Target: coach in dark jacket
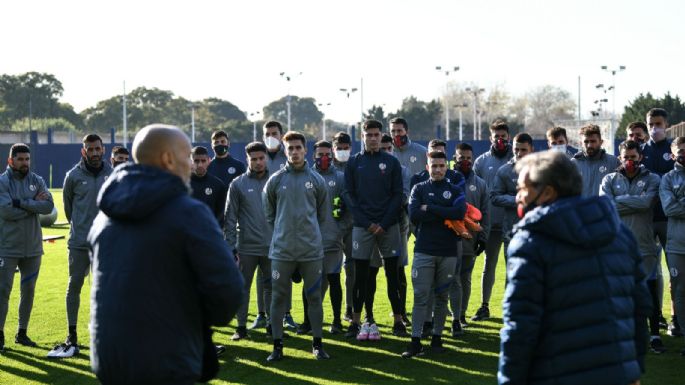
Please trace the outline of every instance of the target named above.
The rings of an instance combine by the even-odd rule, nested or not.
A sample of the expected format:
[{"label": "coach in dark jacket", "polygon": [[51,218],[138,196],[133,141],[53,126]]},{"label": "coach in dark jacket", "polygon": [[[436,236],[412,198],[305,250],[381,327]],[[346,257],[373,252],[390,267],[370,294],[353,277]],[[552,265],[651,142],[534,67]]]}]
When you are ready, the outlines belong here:
[{"label": "coach in dark jacket", "polygon": [[651,305],[636,241],[630,232],[621,222],[611,201],[604,197],[581,198],[580,174],[564,153],[549,151],[530,155],[517,164],[519,175],[517,201],[520,214],[527,213],[515,227],[515,233],[508,250],[508,283],[504,299],[498,379],[500,384],[586,384],[625,385],[633,383],[640,378],[647,341],[646,319],[650,313]]},{"label": "coach in dark jacket", "polygon": [[[100,191],[98,204],[101,211],[96,218],[88,238],[92,247],[93,279],[91,298],[91,365],[102,384],[193,384],[202,377],[205,381],[218,370],[209,325],[226,325],[236,312],[242,298],[243,280],[211,211],[205,204],[190,197],[188,191],[190,172],[190,143],[185,135],[175,127],[155,125],[143,128],[134,138],[133,155],[137,163],[118,167]],[[208,364],[214,368],[208,373]]]}]

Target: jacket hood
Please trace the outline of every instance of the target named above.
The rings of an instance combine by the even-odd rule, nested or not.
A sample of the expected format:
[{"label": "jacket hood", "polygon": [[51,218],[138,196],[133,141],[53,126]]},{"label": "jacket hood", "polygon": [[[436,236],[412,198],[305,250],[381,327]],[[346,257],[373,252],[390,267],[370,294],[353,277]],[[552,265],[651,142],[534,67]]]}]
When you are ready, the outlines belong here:
[{"label": "jacket hood", "polygon": [[593,197],[574,197],[561,199],[549,205],[536,208],[530,212],[516,225],[515,230],[522,229],[543,234],[548,237],[570,244],[590,249],[605,246],[612,242],[620,230],[621,222],[611,200],[603,195]]},{"label": "jacket hood", "polygon": [[580,150],[572,157],[576,159],[581,159],[596,160],[601,159],[605,156],[606,152],[602,147],[595,156],[587,156],[583,150]]},{"label": "jacket hood", "polygon": [[103,186],[98,196],[97,204],[100,209],[111,218],[130,220],[138,220],[146,217],[171,200],[181,195],[189,195],[189,189],[179,177],[155,167],[129,163],[115,169]]}]

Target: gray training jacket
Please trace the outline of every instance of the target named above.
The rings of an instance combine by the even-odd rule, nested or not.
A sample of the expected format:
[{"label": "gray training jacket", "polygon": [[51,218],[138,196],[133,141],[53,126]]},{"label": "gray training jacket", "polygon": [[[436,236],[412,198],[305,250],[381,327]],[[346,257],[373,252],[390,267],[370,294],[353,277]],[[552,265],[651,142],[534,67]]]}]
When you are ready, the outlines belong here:
[{"label": "gray training jacket", "polygon": [[465,179],[465,196],[466,202],[472,205],[481,211],[482,217],[480,224],[483,230],[476,235],[473,239],[462,239],[463,256],[474,256],[475,252],[475,244],[478,239],[487,242],[489,231],[489,215],[488,211],[490,204],[489,192],[485,182],[482,178],[478,177],[474,172],[470,172],[469,177]]},{"label": "gray training jacket", "polygon": [[668,218],[668,237],[666,245],[666,252],[671,253],[685,255],[685,222],[685,167],[676,162],[674,168],[662,177],[659,190],[659,195],[664,212]]},{"label": "gray training jacket", "polygon": [[592,157],[587,157],[585,153],[581,151],[575,154],[571,160],[575,163],[582,177],[583,186],[582,193],[583,197],[595,196],[599,195],[600,186],[604,176],[615,171],[620,166],[620,161],[615,156],[606,153],[605,149],[601,149],[597,155]]},{"label": "gray training jacket", "polygon": [[267,169],[270,177],[271,176],[278,171],[285,167],[287,163],[287,158],[285,154],[283,145],[281,144],[278,150],[272,158],[271,155],[272,153],[267,152],[266,156],[267,164]]},{"label": "gray training jacket", "polygon": [[[0,175],[0,257],[19,258],[41,256],[43,252],[42,230],[39,221],[39,214],[50,214],[54,207],[53,199],[49,192],[43,179],[35,173],[30,172],[23,177],[8,166],[6,171]],[[50,197],[44,201],[35,200],[36,195],[46,191]],[[19,200],[19,207],[13,207],[13,200]]]},{"label": "gray training jacket", "polygon": [[330,209],[326,214],[326,221],[320,223],[320,227],[324,252],[336,252],[342,249],[343,245],[342,239],[347,222],[351,223],[351,213],[345,212],[342,218],[336,220],[333,216],[332,210],[333,204],[333,200],[337,197],[342,198],[344,187],[344,174],[338,170],[335,166],[331,165],[326,171],[319,170],[314,165],[313,170],[323,177],[326,186],[328,190],[328,194]]},{"label": "gray training jacket", "polygon": [[322,238],[319,224],[326,221],[326,215],[331,210],[324,179],[306,164],[300,169],[294,169],[289,162],[285,167],[272,175],[264,188],[263,203],[267,222],[273,226],[274,231],[269,252],[269,258],[273,260],[294,261],[309,261],[323,258]]},{"label": "gray training jacket", "polygon": [[[393,147],[393,154],[399,161],[401,165],[408,168],[410,174],[409,179],[413,175],[426,169],[427,159],[427,148],[410,140],[404,147]],[[408,199],[408,193],[407,195],[407,201]]]},{"label": "gray training jacket", "polygon": [[504,214],[502,222],[502,231],[506,240],[510,239],[510,233],[517,219],[516,207],[517,208],[516,199],[518,174],[515,170],[516,158],[512,158],[505,164],[499,168],[495,176],[492,187],[490,191],[490,198],[491,202],[494,207],[499,207],[504,209]]},{"label": "gray training jacket", "polygon": [[89,250],[89,245],[87,237],[93,222],[99,211],[97,204],[97,198],[100,190],[112,171],[111,165],[107,162],[103,162],[102,170],[96,176],[87,169],[85,164],[85,160],[83,159],[67,172],[63,185],[63,199],[65,215],[70,224],[70,235],[68,243],[69,248],[85,250]]},{"label": "gray training jacket", "polygon": [[638,173],[631,182],[621,171],[614,172],[604,176],[600,189],[599,195],[605,195],[612,199],[623,222],[632,232],[636,239],[642,256],[656,256],[657,250],[653,234],[653,207],[659,190],[660,178],[657,174],[652,173],[642,164]]},{"label": "gray training jacket", "polygon": [[[500,158],[495,155],[491,149],[478,157],[474,163],[473,170],[476,174],[478,176],[484,180],[489,190],[492,190],[497,171],[513,157],[513,153],[509,150],[506,155]],[[504,218],[504,209],[501,207],[491,205],[488,209],[490,216],[489,221],[491,230],[501,231]]]},{"label": "gray training jacket", "polygon": [[249,170],[234,179],[229,186],[225,208],[225,218],[224,235],[231,250],[236,250],[242,255],[259,257],[268,255],[273,232],[272,226],[267,222],[264,211],[262,199],[262,192],[268,180],[268,172],[261,178],[257,178],[256,174]]}]

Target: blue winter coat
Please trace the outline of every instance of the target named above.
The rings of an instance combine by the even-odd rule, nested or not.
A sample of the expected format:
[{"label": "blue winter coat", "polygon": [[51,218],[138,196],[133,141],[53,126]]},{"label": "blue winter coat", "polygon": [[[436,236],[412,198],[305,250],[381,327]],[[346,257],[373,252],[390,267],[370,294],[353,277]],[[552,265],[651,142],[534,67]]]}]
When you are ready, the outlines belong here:
[{"label": "blue winter coat", "polygon": [[227,246],[214,216],[206,204],[191,197],[187,187],[179,177],[153,167],[129,164],[116,168],[101,190],[98,199],[99,212],[88,236],[92,249],[93,280],[91,294],[91,366],[102,384],[169,384],[192,383],[200,379],[205,343],[202,336],[209,325],[225,325],[233,317],[243,297],[243,279]]},{"label": "blue winter coat", "polygon": [[651,310],[651,301],[646,285],[637,243],[631,232],[621,221],[611,201],[605,197],[574,197],[559,200],[550,205],[538,208],[528,213],[514,228],[515,233],[508,249],[507,285],[503,308],[503,322],[498,377],[499,384],[582,384],[627,385],[640,377],[647,339],[646,319]]}]

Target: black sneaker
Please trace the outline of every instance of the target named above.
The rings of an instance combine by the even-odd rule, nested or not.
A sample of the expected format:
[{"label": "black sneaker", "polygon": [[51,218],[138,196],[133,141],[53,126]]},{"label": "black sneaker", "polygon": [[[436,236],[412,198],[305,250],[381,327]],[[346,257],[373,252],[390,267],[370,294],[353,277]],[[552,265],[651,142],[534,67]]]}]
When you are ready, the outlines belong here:
[{"label": "black sneaker", "polygon": [[421,338],[423,339],[427,338],[432,334],[433,326],[432,322],[424,322],[422,329],[422,330]]},{"label": "black sneaker", "polygon": [[231,340],[235,341],[239,341],[240,340],[248,337],[247,329],[246,326],[238,326],[235,332],[231,338]]},{"label": "black sneaker", "polygon": [[222,345],[215,345],[215,350],[217,358],[218,357],[222,355],[226,352],[226,347]]},{"label": "black sneaker", "polygon": [[348,328],[348,331],[345,333],[345,337],[348,338],[356,338],[356,337],[360,330],[360,325],[359,325],[355,323],[351,323]]},{"label": "black sneaker", "polygon": [[283,320],[283,327],[288,329],[297,330],[298,326],[298,325],[294,320],[291,314],[288,312],[289,313],[285,313]]},{"label": "black sneaker", "polygon": [[312,353],[317,360],[321,360],[330,359],[330,357],[324,350],[321,344],[318,346],[313,346],[312,351]]},{"label": "black sneaker", "polygon": [[464,334],[460,321],[454,320],[452,323],[452,328],[451,333],[454,338],[461,336]]},{"label": "black sneaker", "polygon": [[254,329],[263,328],[267,326],[267,319],[265,315],[261,314],[259,314],[254,320],[251,326],[250,325],[250,329]]},{"label": "black sneaker", "polygon": [[411,326],[411,323],[406,314],[403,314],[402,317],[402,322],[404,323],[405,327],[407,327]]},{"label": "black sneaker", "polygon": [[467,328],[469,325],[466,320],[465,314],[464,316],[463,313],[460,317],[459,321],[461,325],[462,328]]},{"label": "black sneaker", "polygon": [[25,346],[30,347],[35,347],[38,345],[33,341],[25,334],[17,334],[15,337],[15,343]]},{"label": "black sneaker", "polygon": [[272,352],[267,358],[267,362],[273,362],[282,360],[284,356],[283,353],[283,348],[282,346],[278,347],[275,346]]},{"label": "black sneaker", "polygon": [[650,340],[650,349],[653,353],[658,354],[660,354],[666,352],[666,348],[660,338],[655,338]]},{"label": "black sneaker", "polygon": [[406,350],[406,351],[401,354],[402,358],[411,358],[417,356],[423,355],[424,351],[423,347],[420,342],[412,342],[414,341],[410,342]]},{"label": "black sneaker", "polygon": [[487,306],[481,306],[476,313],[471,319],[473,321],[479,321],[486,320],[490,318],[490,314],[489,309]]},{"label": "black sneaker", "polygon": [[396,321],[393,326],[392,333],[394,336],[401,337],[408,337],[409,335],[407,332],[406,327],[402,321]]},{"label": "black sneaker", "polygon": [[308,322],[303,322],[297,327],[296,334],[299,335],[304,335],[310,333],[312,329],[310,323]]},{"label": "black sneaker", "polygon": [[344,332],[343,326],[340,321],[336,322],[333,322],[330,327],[328,331],[332,334],[340,334]]},{"label": "black sneaker", "polygon": [[674,316],[672,319],[672,323],[668,326],[668,334],[673,337],[682,337],[683,335],[677,317]]},{"label": "black sneaker", "polygon": [[443,346],[441,337],[436,335],[432,335],[431,346],[431,352],[434,353],[444,353],[446,350]]}]

